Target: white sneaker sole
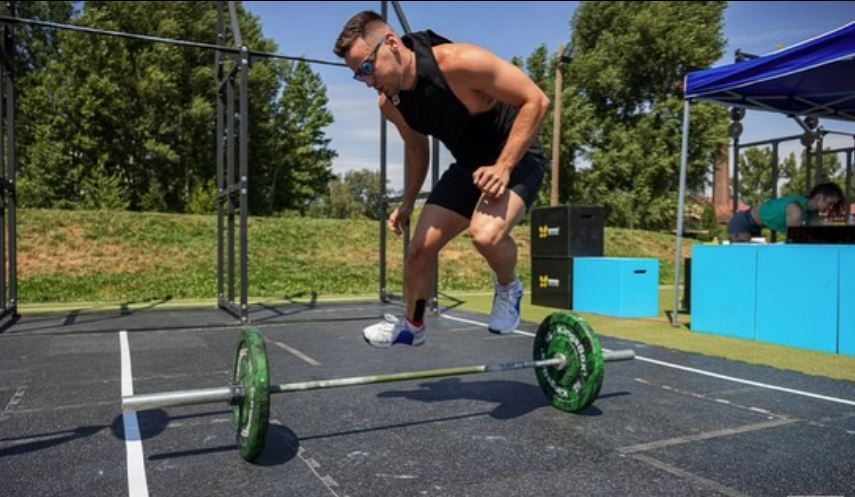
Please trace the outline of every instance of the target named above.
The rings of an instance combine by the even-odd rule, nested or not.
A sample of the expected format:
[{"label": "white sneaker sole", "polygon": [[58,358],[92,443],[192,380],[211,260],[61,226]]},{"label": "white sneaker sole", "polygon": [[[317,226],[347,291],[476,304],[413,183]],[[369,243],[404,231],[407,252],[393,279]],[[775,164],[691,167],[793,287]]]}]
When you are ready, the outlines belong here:
[{"label": "white sneaker sole", "polygon": [[389,348],[393,345],[401,345],[418,347],[424,344],[426,340],[424,336],[419,340],[414,339],[412,344],[401,342],[374,342],[370,340],[363,334],[363,338],[366,343],[373,347],[378,348]]},{"label": "white sneaker sole", "polygon": [[501,330],[492,328],[488,326],[488,330],[490,333],[504,335],[513,333],[520,324],[520,318],[517,318],[513,325],[507,329]]}]

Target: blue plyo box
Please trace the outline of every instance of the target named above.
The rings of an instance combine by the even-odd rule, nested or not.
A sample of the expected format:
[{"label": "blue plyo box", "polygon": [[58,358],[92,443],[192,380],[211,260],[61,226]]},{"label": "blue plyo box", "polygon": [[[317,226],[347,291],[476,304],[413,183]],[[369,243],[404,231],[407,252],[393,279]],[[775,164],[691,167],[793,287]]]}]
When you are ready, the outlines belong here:
[{"label": "blue plyo box", "polygon": [[691,327],[692,331],[746,339],[755,339],[756,291],[758,245],[722,245],[720,246],[694,246],[692,254],[691,301]]},{"label": "blue plyo box", "polygon": [[658,259],[630,258],[573,257],[573,310],[581,312],[587,312],[609,316],[633,318],[644,317],[656,317],[659,313],[659,263]]},{"label": "blue plyo box", "polygon": [[838,303],[839,311],[838,334],[838,353],[848,355],[855,356],[855,245],[846,247],[840,247],[839,272],[839,299]]},{"label": "blue plyo box", "polygon": [[838,328],[839,287],[841,247],[829,245],[779,245],[762,247],[757,254],[757,292],[756,339],[760,341],[831,353],[837,353]]}]

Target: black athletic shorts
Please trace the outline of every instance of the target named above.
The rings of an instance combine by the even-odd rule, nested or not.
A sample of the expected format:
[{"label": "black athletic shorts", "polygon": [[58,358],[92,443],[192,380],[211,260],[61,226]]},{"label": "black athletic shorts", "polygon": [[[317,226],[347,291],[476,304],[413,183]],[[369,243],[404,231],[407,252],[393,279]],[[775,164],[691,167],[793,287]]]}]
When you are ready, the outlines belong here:
[{"label": "black athletic shorts", "polygon": [[[474,183],[473,176],[475,169],[453,163],[433,188],[426,202],[444,207],[460,214],[468,219],[471,218],[478,201],[483,193]],[[527,211],[535,201],[544,176],[545,159],[538,155],[526,154],[511,172],[508,188],[518,194],[525,201]]]}]

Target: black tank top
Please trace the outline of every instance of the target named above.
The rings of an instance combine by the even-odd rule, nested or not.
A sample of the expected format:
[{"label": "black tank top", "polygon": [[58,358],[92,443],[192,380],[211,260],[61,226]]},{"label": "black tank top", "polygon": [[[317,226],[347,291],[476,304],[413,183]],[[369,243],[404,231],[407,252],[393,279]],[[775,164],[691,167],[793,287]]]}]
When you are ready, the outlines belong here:
[{"label": "black tank top", "polygon": [[[442,141],[460,166],[474,169],[481,166],[494,164],[505,145],[518,110],[499,101],[488,111],[472,115],[451,90],[439,68],[432,50],[433,46],[452,42],[428,30],[402,36],[403,43],[415,53],[417,76],[415,87],[410,91],[400,91],[397,107],[410,127],[421,134],[434,136]],[[526,153],[540,159],[541,164],[546,162],[539,140],[535,138]]]}]

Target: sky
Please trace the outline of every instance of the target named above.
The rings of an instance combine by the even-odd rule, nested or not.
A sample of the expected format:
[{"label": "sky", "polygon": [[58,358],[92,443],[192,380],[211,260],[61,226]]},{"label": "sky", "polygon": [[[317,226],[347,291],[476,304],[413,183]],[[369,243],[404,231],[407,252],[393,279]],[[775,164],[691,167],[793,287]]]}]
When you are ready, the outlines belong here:
[{"label": "sky", "polygon": [[[483,2],[404,1],[400,4],[412,30],[430,29],[452,40],[477,44],[508,60],[515,56],[525,59],[543,43],[554,53],[571,38],[570,22],[579,2],[497,1]],[[855,19],[855,2],[730,2],[724,13],[724,37],[728,41],[722,57],[713,67],[734,63],[735,50],[762,55],[830,31]],[[270,2],[245,1],[243,7],[260,19],[264,36],[277,42],[278,53],[334,61],[339,61],[332,52],[333,45],[344,24],[354,14],[362,10],[380,11],[381,1]],[[329,99],[328,108],[336,119],[326,132],[339,156],[332,162],[335,174],[361,169],[379,170],[380,144],[380,119],[375,92],[352,79],[352,73],[348,68],[314,65],[313,69],[324,81]],[[801,129],[793,120],[778,114],[750,110],[743,121],[745,130],[740,139],[744,143],[801,133]],[[396,130],[390,122],[388,126],[389,147],[387,159],[390,189],[400,190],[402,186],[402,146]],[[855,133],[855,123],[823,119],[820,124],[828,130]],[[828,135],[824,145],[836,148],[853,146],[853,138]],[[797,141],[781,144],[782,157],[801,148]],[[403,31],[389,2],[389,18],[398,32]],[[440,157],[442,171],[452,161],[450,156],[444,149]]]}]

